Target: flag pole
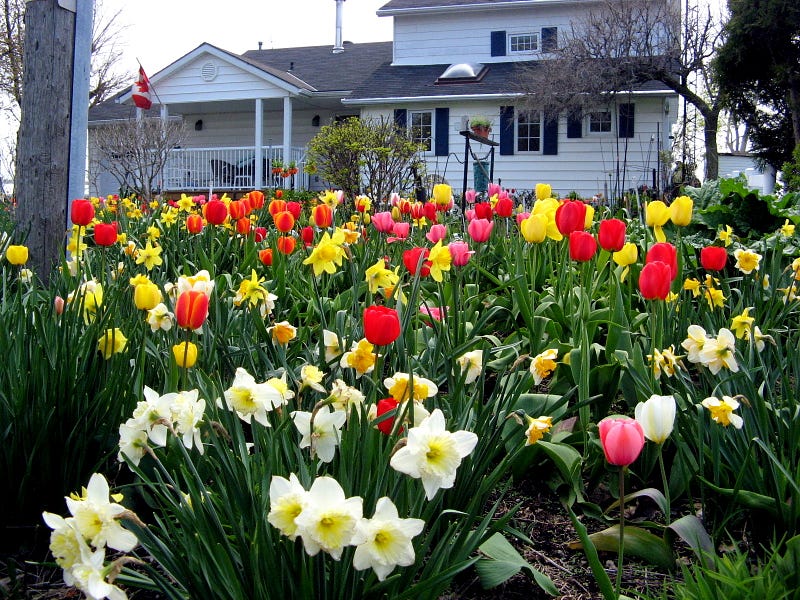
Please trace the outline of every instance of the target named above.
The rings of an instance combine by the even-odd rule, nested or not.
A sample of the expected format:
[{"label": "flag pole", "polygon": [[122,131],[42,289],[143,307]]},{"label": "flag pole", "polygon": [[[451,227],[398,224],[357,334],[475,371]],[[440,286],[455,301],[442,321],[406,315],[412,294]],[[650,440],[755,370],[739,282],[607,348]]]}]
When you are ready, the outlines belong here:
[{"label": "flag pole", "polygon": [[[148,75],[147,79],[149,84],[149,87],[155,95],[158,101],[159,106],[160,105],[164,105],[160,98]],[[141,63],[137,57],[136,59],[138,66],[139,64],[139,69],[143,72],[144,72],[143,65],[142,67]]]}]

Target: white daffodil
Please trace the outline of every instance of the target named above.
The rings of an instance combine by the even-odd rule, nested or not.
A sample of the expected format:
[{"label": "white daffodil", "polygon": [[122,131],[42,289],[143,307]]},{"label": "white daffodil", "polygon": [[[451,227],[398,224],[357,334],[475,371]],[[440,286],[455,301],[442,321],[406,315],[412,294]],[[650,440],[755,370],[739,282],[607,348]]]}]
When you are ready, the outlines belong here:
[{"label": "white daffodil", "polygon": [[325,375],[323,371],[314,365],[306,364],[300,370],[301,385],[302,389],[307,387],[319,392],[324,392],[326,391],[324,387],[321,383]]},{"label": "white daffodil", "polygon": [[738,372],[738,365],[734,356],[735,342],[735,336],[730,330],[723,328],[718,331],[717,338],[708,338],[699,354],[700,362],[706,366],[713,374],[716,374],[724,367],[733,372]]},{"label": "white daffodil", "polygon": [[147,311],[147,320],[152,332],[154,332],[160,329],[168,331],[173,327],[174,315],[169,311],[164,303],[159,303],[153,308]]},{"label": "white daffodil", "polygon": [[344,411],[333,410],[329,407],[323,407],[314,414],[312,431],[311,422],[312,413],[303,411],[297,411],[290,413],[296,427],[302,436],[299,446],[301,448],[311,447],[312,455],[316,454],[322,462],[331,462],[335,455],[336,448],[341,438],[341,428],[346,421],[346,415]]},{"label": "white daffodil", "polygon": [[338,335],[334,332],[327,330],[323,330],[323,342],[325,349],[325,362],[329,363],[342,354],[343,350]]},{"label": "white daffodil", "polygon": [[205,400],[197,398],[199,393],[197,389],[170,394],[172,418],[177,435],[181,436],[184,445],[188,450],[195,446],[202,455],[204,451],[199,426],[202,421],[206,405]]},{"label": "white daffodil", "polygon": [[356,570],[372,568],[381,582],[398,566],[408,566],[413,564],[415,560],[414,548],[411,540],[423,530],[425,523],[422,519],[410,518],[401,519],[393,502],[387,496],[377,500],[375,513],[372,519],[363,519],[358,522],[351,544],[357,546],[353,558],[353,565]]},{"label": "white daffodil", "polygon": [[59,566],[66,571],[72,568],[75,563],[79,561],[81,557],[79,539],[79,534],[75,526],[74,517],[65,519],[59,515],[43,511],[42,515],[46,525],[52,529],[49,547],[51,553]]},{"label": "white daffodil", "polygon": [[118,517],[127,510],[123,506],[110,501],[108,483],[102,474],[95,473],[91,477],[83,496],[79,498],[67,497],[66,501],[70,514],[75,518],[74,522],[80,534],[96,548],[107,546],[122,552],[127,552],[133,549],[137,544],[137,538],[132,532],[125,529],[119,524]]},{"label": "white daffodil", "polygon": [[[168,428],[167,423],[171,421],[171,399],[167,396],[161,396],[154,390],[145,385],[143,390],[144,400],[138,402],[133,414],[133,418],[148,435],[149,439],[158,446],[164,446],[167,440]],[[133,423],[128,422],[129,427],[133,427]]]},{"label": "white daffodil", "polygon": [[553,348],[544,351],[535,356],[532,360],[530,367],[530,371],[533,376],[535,385],[540,385],[557,367],[558,350]]},{"label": "white daffodil", "polygon": [[360,407],[363,403],[366,397],[357,388],[347,385],[342,379],[336,379],[333,384],[329,393],[329,397],[332,401],[332,406],[337,410],[342,410],[348,413],[355,407]]},{"label": "white daffodil", "polygon": [[461,355],[456,361],[460,368],[462,373],[466,373],[464,384],[472,384],[481,374],[483,369],[483,350],[473,350]]},{"label": "white daffodil", "polygon": [[690,325],[687,330],[687,338],[680,344],[687,352],[687,360],[693,363],[697,363],[701,362],[700,353],[703,349],[708,338],[705,330],[700,325]]},{"label": "white daffodil", "polygon": [[268,522],[291,540],[296,539],[298,532],[295,520],[303,511],[307,503],[308,492],[303,487],[295,474],[291,473],[288,479],[278,476],[272,476],[269,493],[270,497],[270,511],[267,517]]},{"label": "white daffodil", "polygon": [[676,413],[676,402],[674,396],[670,395],[663,396],[659,395],[652,395],[647,401],[638,403],[635,408],[635,419],[641,426],[646,438],[658,444],[662,444],[669,436],[673,430]]},{"label": "white daffodil", "polygon": [[288,386],[286,372],[284,372],[280,378],[273,377],[267,380],[265,384],[273,388],[278,393],[278,400],[272,404],[274,408],[278,408],[279,406],[286,405],[290,399],[294,398],[295,394]]},{"label": "white daffodil", "polygon": [[732,411],[739,409],[739,402],[735,399],[729,396],[724,396],[720,399],[715,397],[709,397],[703,400],[701,404],[710,411],[712,420],[724,426],[733,425],[736,429],[740,429],[743,425],[743,418]]},{"label": "white daffodil", "polygon": [[134,465],[138,466],[141,459],[146,453],[148,445],[148,434],[142,427],[140,422],[132,418],[120,425],[119,430],[120,439],[119,442],[119,450],[117,458],[119,462],[124,462],[126,456]]},{"label": "white daffodil", "polygon": [[339,560],[344,547],[350,545],[358,522],[362,517],[363,498],[359,497],[346,498],[343,490],[336,480],[327,476],[316,478],[308,492],[307,504],[295,520],[307,554],[314,557],[321,549],[330,554],[334,560]]},{"label": "white daffodil", "polygon": [[[253,419],[265,427],[271,426],[267,418],[267,412],[284,403],[281,395],[276,388],[266,383],[256,383],[255,379],[244,369],[240,367],[236,370],[232,386],[224,392],[225,402],[229,410],[235,411],[241,420],[248,423]],[[217,405],[222,406],[222,402],[218,399]]]},{"label": "white daffodil", "polygon": [[[213,291],[215,283],[207,270],[202,270],[191,276],[183,276],[179,277],[177,284],[174,288],[175,299],[186,291],[193,290],[200,291],[210,297]],[[170,293],[174,290],[169,290]]]},{"label": "white daffodil", "polygon": [[471,453],[478,441],[477,435],[471,432],[463,431],[450,432],[445,429],[445,418],[440,409],[436,409],[420,425],[409,430],[407,444],[395,453],[390,462],[392,468],[422,481],[428,500],[432,499],[440,487],[445,489],[453,487],[457,469],[463,458]]},{"label": "white daffodil", "polygon": [[70,570],[64,570],[64,579],[67,584],[75,587],[85,594],[88,600],[101,600],[107,598],[111,600],[128,600],[125,592],[116,586],[107,582],[105,578],[109,573],[105,566],[105,546],[92,552],[83,540],[79,540],[81,551],[81,560],[75,563]]},{"label": "white daffodil", "polygon": [[[396,372],[394,375],[385,379],[384,384],[391,396],[398,402],[403,402],[411,398],[415,401],[419,402],[427,398],[435,396],[438,392],[438,388],[435,383],[428,379],[409,373]],[[413,393],[409,390],[413,381]]]}]

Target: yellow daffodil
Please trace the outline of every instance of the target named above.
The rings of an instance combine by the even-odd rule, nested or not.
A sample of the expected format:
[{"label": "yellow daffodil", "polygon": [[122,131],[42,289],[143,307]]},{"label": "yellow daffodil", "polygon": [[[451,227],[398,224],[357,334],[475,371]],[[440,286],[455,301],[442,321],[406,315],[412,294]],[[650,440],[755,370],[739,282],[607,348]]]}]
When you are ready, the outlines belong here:
[{"label": "yellow daffodil", "polygon": [[179,212],[176,208],[169,207],[162,212],[160,218],[160,222],[166,227],[170,227],[176,223],[178,219]]},{"label": "yellow daffodil", "polygon": [[670,213],[670,219],[675,226],[685,226],[689,225],[692,219],[693,202],[691,198],[687,196],[679,196],[673,200],[669,207]]},{"label": "yellow daffodil", "polygon": [[290,341],[296,337],[297,329],[286,321],[282,321],[267,329],[267,331],[271,333],[273,340],[277,341],[280,345],[287,345]]},{"label": "yellow daffodil", "polygon": [[700,289],[701,283],[698,279],[692,278],[687,278],[684,282],[683,286],[683,290],[691,292],[693,297],[699,297],[701,292]]},{"label": "yellow daffodil", "polygon": [[176,202],[178,209],[188,213],[192,211],[195,207],[195,203],[192,197],[188,196],[183,192],[180,199]]},{"label": "yellow daffodil", "polygon": [[731,329],[735,334],[737,338],[742,339],[749,338],[751,332],[751,328],[754,321],[753,317],[749,316],[750,307],[746,307],[741,314],[734,316],[732,320]]},{"label": "yellow daffodil", "polygon": [[789,237],[793,236],[795,229],[795,225],[791,223],[787,218],[782,226],[781,225],[780,231],[781,235],[785,237]]},{"label": "yellow daffodil", "polygon": [[152,241],[156,241],[161,235],[161,230],[154,225],[152,225],[147,228],[146,233],[148,240]]},{"label": "yellow daffodil", "polygon": [[[398,402],[403,402],[409,399],[413,395],[413,400],[418,402],[430,397],[435,396],[438,392],[438,388],[435,383],[425,378],[419,376],[398,372],[393,375],[385,379],[384,383],[390,395]],[[413,394],[411,393],[410,388],[413,380]]]},{"label": "yellow daffodil", "polygon": [[748,274],[758,270],[760,265],[761,255],[753,251],[741,248],[734,251],[734,256],[736,260],[735,266],[743,273]]},{"label": "yellow daffodil", "polygon": [[541,416],[537,418],[534,418],[527,416],[528,427],[525,433],[526,440],[525,442],[525,446],[529,446],[534,444],[540,440],[552,427],[552,417],[548,416]]},{"label": "yellow daffodil", "polygon": [[722,290],[718,288],[709,287],[705,289],[704,296],[708,303],[710,308],[719,307],[724,307],[725,298],[724,294]]},{"label": "yellow daffodil", "polygon": [[666,237],[663,231],[663,227],[670,218],[670,210],[663,201],[657,200],[646,204],[645,210],[646,226],[653,227],[655,237],[658,242],[666,242]]},{"label": "yellow daffodil", "polygon": [[452,256],[448,246],[443,246],[440,239],[431,249],[428,258],[430,265],[430,275],[436,282],[443,282],[443,277],[442,272],[451,270]]},{"label": "yellow daffodil", "polygon": [[709,410],[713,421],[723,426],[732,425],[739,430],[743,425],[743,418],[732,412],[739,408],[739,402],[735,399],[729,396],[724,396],[720,399],[715,397],[708,397],[702,401],[702,405]]},{"label": "yellow daffodil", "polygon": [[342,266],[342,261],[346,255],[340,244],[337,244],[327,231],[323,236],[307,258],[303,262],[304,265],[311,265],[315,276],[319,276],[324,272],[331,274],[335,273],[338,267]]},{"label": "yellow daffodil", "polygon": [[344,368],[351,368],[355,369],[357,378],[367,373],[370,373],[374,368],[377,357],[374,350],[374,346],[365,339],[353,343],[350,351],[343,354],[339,364]]},{"label": "yellow daffodil", "polygon": [[730,226],[726,225],[724,229],[718,232],[718,239],[724,242],[725,247],[729,247],[733,240],[733,231]]},{"label": "yellow daffodil", "polygon": [[653,354],[647,356],[652,368],[654,377],[659,380],[662,373],[669,377],[675,376],[676,371],[680,369],[682,365],[680,360],[682,356],[676,356],[674,352],[674,347],[672,344],[670,347],[662,350],[654,349]]},{"label": "yellow daffodil", "polygon": [[263,277],[259,277],[255,270],[256,269],[252,269],[250,278],[242,281],[238,290],[233,300],[234,305],[239,307],[246,303],[251,307],[255,307],[268,302],[272,304],[270,311],[274,308],[274,300],[276,296],[270,294],[266,288],[261,285],[266,279]]},{"label": "yellow daffodil", "polygon": [[125,348],[127,343],[127,339],[119,328],[112,329],[107,329],[102,337],[98,339],[98,350],[102,353],[103,358],[107,360],[114,354],[122,352]]},{"label": "yellow daffodil", "polygon": [[399,281],[399,275],[386,267],[386,264],[383,258],[379,258],[374,265],[366,269],[365,274],[369,291],[373,294],[377,293],[380,288],[393,288]]},{"label": "yellow daffodil", "polygon": [[153,246],[150,240],[148,240],[144,249],[140,250],[136,259],[136,264],[143,264],[148,271],[152,270],[154,267],[162,264],[163,260],[160,255],[162,251],[162,249],[159,245]]}]

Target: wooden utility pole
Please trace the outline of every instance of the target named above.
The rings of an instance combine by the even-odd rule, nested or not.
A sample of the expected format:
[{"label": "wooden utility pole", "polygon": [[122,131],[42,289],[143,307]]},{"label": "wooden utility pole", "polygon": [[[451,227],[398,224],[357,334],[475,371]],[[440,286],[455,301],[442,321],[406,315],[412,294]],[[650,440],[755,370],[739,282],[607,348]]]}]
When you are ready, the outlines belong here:
[{"label": "wooden utility pole", "polygon": [[[26,3],[21,116],[15,183],[18,225],[27,236],[26,243],[30,250],[32,268],[46,282],[65,245],[69,194],[79,190],[77,197],[82,197],[86,155],[86,113],[88,109],[88,68],[91,44],[91,0],[30,0]],[[89,10],[87,40],[85,10]],[[80,187],[75,184],[76,173],[80,173]],[[74,183],[70,187],[70,172]],[[77,123],[82,131],[74,130]]]}]

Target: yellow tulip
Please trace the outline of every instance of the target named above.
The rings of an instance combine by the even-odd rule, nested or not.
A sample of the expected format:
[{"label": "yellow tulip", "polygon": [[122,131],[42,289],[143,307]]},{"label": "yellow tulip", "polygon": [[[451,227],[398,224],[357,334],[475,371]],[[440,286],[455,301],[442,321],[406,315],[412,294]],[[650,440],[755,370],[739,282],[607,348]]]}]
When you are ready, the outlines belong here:
[{"label": "yellow tulip", "polygon": [[595,210],[593,206],[587,203],[586,207],[585,220],[584,225],[584,229],[587,230],[591,228],[593,222],[593,218],[595,213]]},{"label": "yellow tulip", "polygon": [[147,282],[136,285],[134,289],[134,303],[138,310],[151,310],[162,301],[162,294],[157,285],[151,282]]},{"label": "yellow tulip", "polygon": [[452,189],[450,185],[441,183],[433,186],[433,202],[440,206],[448,206],[452,201]]},{"label": "yellow tulip", "polygon": [[549,184],[537,183],[535,187],[535,191],[537,200],[542,200],[547,199],[552,197],[552,188]]},{"label": "yellow tulip", "polygon": [[172,352],[177,365],[182,368],[190,368],[194,366],[196,362],[198,354],[198,348],[193,342],[183,342],[172,346]]},{"label": "yellow tulip", "polygon": [[6,251],[6,258],[10,264],[19,266],[27,263],[29,256],[29,251],[27,247],[23,245],[10,245]]},{"label": "yellow tulip", "polygon": [[663,232],[662,228],[670,218],[670,211],[663,201],[657,200],[652,202],[647,203],[645,210],[646,226],[654,228],[655,237],[658,242],[662,242],[666,241],[666,237]]},{"label": "yellow tulip", "polygon": [[127,339],[119,328],[112,329],[107,329],[103,336],[98,339],[98,349],[102,354],[104,359],[108,360],[114,354],[122,352],[125,348],[128,340]]},{"label": "yellow tulip", "polygon": [[548,220],[546,215],[542,214],[534,214],[520,222],[520,230],[525,240],[530,243],[539,243],[543,242],[547,235],[547,230]]},{"label": "yellow tulip", "polygon": [[671,204],[669,208],[670,212],[670,218],[673,224],[677,226],[686,226],[691,222],[692,218],[693,202],[691,198],[687,196],[678,196]]},{"label": "yellow tulip", "polygon": [[633,242],[628,242],[623,246],[621,250],[614,252],[612,256],[615,263],[620,266],[628,266],[636,262],[638,258],[638,247]]}]

